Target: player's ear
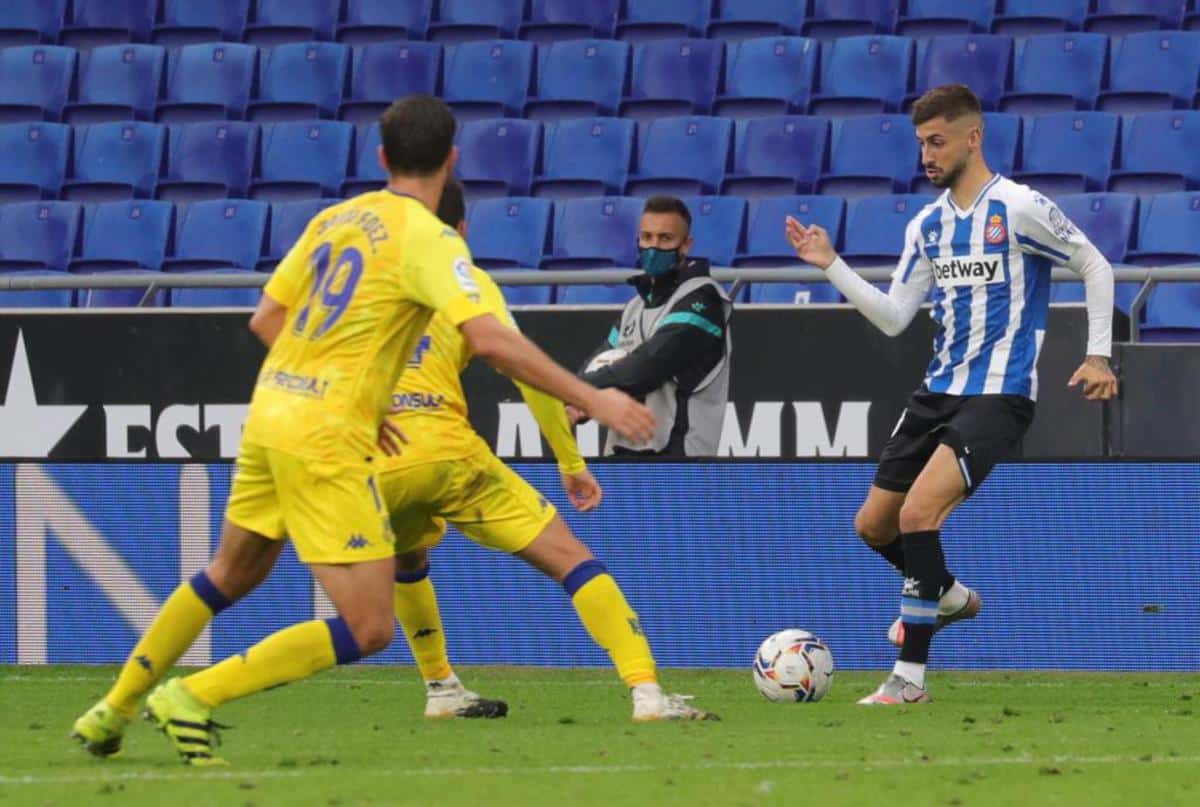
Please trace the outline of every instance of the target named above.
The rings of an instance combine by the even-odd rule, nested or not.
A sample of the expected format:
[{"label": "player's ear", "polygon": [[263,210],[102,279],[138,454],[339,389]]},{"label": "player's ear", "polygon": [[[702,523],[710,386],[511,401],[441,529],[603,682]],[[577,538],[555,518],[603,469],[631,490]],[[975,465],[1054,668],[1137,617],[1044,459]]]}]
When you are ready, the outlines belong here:
[{"label": "player's ear", "polygon": [[687,256],[691,251],[694,241],[693,236],[689,233],[680,246],[679,251],[681,256]]},{"label": "player's ear", "polygon": [[468,232],[467,222],[464,217],[459,223],[456,229],[464,240],[464,242],[467,238]]},{"label": "player's ear", "polygon": [[452,176],[459,156],[459,151],[456,145],[452,145],[445,162],[443,166],[444,175],[448,177]]}]

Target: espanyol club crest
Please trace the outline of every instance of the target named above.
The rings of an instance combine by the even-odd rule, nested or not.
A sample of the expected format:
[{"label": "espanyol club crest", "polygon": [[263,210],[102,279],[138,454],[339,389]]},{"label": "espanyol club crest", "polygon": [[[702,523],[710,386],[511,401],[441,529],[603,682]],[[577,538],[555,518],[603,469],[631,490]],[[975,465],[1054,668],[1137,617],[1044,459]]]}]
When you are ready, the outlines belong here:
[{"label": "espanyol club crest", "polygon": [[1007,232],[1002,217],[998,214],[994,214],[989,218],[985,232],[985,240],[990,244],[999,244],[1004,242],[1007,238]]}]

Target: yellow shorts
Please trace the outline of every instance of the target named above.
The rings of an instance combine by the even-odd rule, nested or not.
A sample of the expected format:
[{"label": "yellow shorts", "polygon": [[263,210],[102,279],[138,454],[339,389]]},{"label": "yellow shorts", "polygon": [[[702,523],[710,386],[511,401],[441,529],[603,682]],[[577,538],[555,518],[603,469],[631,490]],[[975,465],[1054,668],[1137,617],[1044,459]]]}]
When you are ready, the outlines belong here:
[{"label": "yellow shorts", "polygon": [[225,517],[234,524],[272,539],[291,538],[300,559],[306,563],[337,564],[355,563],[393,557],[394,543],[375,475],[370,468],[318,462],[242,441]]},{"label": "yellow shorts", "polygon": [[488,548],[512,554],[525,549],[556,516],[556,509],[527,482],[488,450],[462,459],[429,463],[380,472],[381,488],[395,537],[397,554],[438,545],[444,535],[447,521],[473,540]]}]

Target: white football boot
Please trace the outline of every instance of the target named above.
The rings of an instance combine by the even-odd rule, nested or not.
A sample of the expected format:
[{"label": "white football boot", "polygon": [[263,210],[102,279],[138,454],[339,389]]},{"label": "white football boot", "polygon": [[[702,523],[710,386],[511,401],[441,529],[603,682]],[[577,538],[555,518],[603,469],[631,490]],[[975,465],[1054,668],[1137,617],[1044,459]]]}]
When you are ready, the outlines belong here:
[{"label": "white football boot", "polygon": [[502,718],[507,715],[508,705],[504,701],[483,698],[478,694],[465,688],[456,676],[442,681],[426,682],[426,704],[424,716],[430,719],[465,718],[472,719],[478,718],[489,719]]},{"label": "white football boot", "polygon": [[664,693],[658,684],[642,684],[632,688],[631,692],[633,703],[633,721],[638,722],[646,722],[672,720],[707,720],[716,721],[720,719],[717,715],[697,709],[689,705],[687,701],[691,700],[692,696]]}]

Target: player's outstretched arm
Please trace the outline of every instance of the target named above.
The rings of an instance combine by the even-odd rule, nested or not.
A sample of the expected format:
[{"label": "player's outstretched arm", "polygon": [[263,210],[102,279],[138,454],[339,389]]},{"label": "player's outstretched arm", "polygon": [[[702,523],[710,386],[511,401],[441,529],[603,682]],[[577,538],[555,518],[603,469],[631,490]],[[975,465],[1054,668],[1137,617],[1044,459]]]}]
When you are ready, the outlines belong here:
[{"label": "player's outstretched arm", "polygon": [[1085,304],[1088,312],[1089,326],[1087,354],[1083,362],[1070,378],[1068,387],[1082,386],[1083,395],[1088,400],[1106,401],[1116,396],[1119,392],[1117,379],[1110,366],[1113,303],[1114,293],[1114,274],[1111,264],[1092,244],[1086,243],[1075,251],[1066,266],[1080,275],[1085,287]]}]

